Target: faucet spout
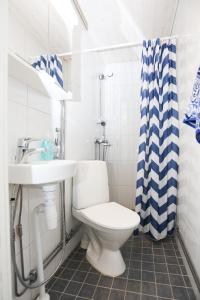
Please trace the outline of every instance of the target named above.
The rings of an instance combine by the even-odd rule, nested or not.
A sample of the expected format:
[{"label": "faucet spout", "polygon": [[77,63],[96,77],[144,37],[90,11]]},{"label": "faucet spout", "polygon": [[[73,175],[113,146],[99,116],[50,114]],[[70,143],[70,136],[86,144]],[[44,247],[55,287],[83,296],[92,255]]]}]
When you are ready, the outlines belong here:
[{"label": "faucet spout", "polygon": [[28,158],[33,155],[37,154],[48,151],[45,149],[47,148],[35,148],[31,149],[27,149],[24,154],[20,162],[21,163],[26,163],[28,162]]}]

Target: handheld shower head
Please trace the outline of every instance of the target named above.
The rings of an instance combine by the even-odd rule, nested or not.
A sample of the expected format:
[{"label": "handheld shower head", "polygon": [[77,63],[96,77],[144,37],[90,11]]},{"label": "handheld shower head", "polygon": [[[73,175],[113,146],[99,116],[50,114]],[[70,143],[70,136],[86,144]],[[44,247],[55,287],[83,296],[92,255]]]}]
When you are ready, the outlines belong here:
[{"label": "handheld shower head", "polygon": [[102,73],[102,74],[99,75],[99,80],[103,80],[107,78],[105,77],[111,78],[109,77],[113,77],[114,74],[113,73],[109,74],[106,75]]}]

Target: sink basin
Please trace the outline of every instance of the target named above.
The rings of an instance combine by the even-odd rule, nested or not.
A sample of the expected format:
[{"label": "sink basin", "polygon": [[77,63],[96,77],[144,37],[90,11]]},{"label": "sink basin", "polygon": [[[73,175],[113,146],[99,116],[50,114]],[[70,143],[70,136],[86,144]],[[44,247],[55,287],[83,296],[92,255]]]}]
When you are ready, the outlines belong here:
[{"label": "sink basin", "polygon": [[54,160],[50,161],[35,161],[30,163],[14,164],[9,164],[8,172],[9,182],[11,184],[35,185],[37,185],[55,182],[62,181],[75,175],[76,167],[76,161],[68,160]]}]

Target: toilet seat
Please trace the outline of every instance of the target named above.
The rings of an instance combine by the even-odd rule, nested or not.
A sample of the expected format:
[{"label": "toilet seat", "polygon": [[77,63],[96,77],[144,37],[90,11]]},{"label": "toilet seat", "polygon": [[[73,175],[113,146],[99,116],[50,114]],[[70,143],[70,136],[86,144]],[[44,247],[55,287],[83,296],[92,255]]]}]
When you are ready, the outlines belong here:
[{"label": "toilet seat", "polygon": [[107,202],[100,204],[96,205],[83,209],[79,210],[73,209],[73,215],[78,219],[84,223],[94,228],[107,232],[111,230],[120,230],[136,228],[140,222],[140,218],[137,213],[115,202]]}]

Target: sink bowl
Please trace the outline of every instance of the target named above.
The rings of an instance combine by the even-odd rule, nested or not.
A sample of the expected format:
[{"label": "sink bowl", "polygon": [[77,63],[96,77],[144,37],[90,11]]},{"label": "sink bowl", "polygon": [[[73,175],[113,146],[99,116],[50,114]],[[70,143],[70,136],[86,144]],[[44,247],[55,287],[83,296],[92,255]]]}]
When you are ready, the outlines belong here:
[{"label": "sink bowl", "polygon": [[68,160],[53,160],[51,161],[35,161],[30,163],[14,164],[9,164],[8,173],[9,183],[12,184],[35,185],[37,185],[49,183],[62,181],[66,179],[74,176],[76,171],[76,161]]}]

